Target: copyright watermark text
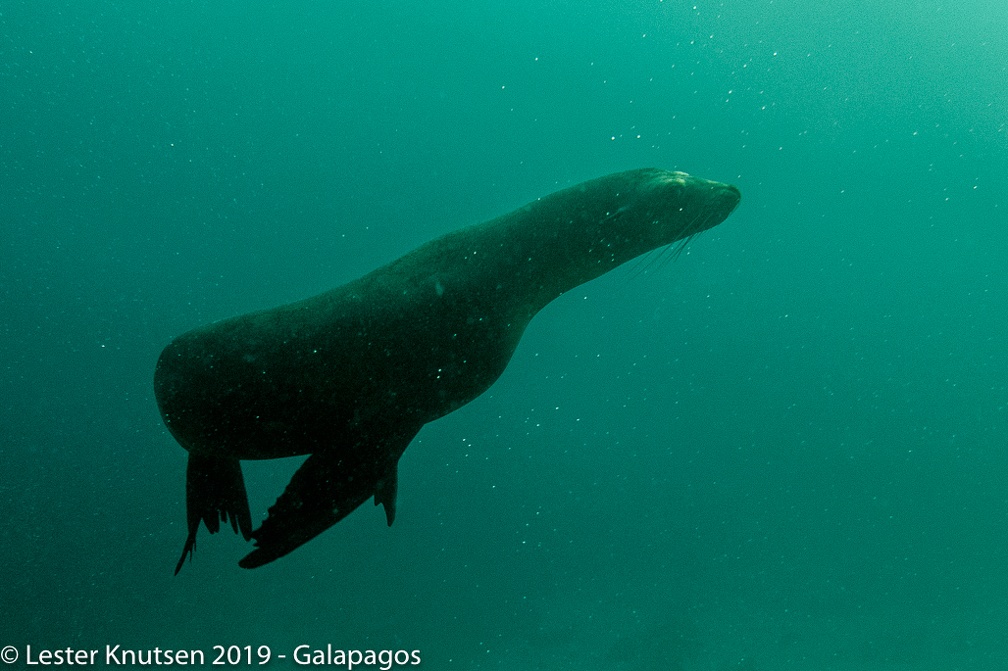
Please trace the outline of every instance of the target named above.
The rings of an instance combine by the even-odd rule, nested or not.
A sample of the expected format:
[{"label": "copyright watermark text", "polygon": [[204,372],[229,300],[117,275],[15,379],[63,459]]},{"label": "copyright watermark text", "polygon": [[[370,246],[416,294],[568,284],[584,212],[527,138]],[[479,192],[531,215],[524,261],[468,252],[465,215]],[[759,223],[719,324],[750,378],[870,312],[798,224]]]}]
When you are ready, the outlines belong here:
[{"label": "copyright watermark text", "polygon": [[91,649],[77,648],[41,648],[25,645],[23,649],[9,644],[0,649],[0,662],[10,665],[20,662],[27,666],[158,666],[261,666],[285,660],[299,666],[304,666],[366,671],[376,669],[383,671],[418,666],[421,662],[420,650],[374,650],[342,649],[329,644],[323,647],[303,644],[288,650],[275,650],[269,646],[214,645],[207,649],[168,649],[159,647],[140,649],[125,648],[120,645],[106,645],[102,648]]}]

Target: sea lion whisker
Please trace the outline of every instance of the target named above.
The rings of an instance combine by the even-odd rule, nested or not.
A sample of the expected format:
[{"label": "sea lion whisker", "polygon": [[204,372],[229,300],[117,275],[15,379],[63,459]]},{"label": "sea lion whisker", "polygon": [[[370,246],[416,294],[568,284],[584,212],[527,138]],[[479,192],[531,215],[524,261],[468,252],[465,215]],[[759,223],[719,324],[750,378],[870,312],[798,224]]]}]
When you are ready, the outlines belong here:
[{"label": "sea lion whisker", "polygon": [[705,229],[711,216],[710,211],[700,211],[682,230],[682,237],[677,240],[650,252],[640,258],[629,278],[634,279],[648,272],[657,265],[659,271],[663,270],[668,264],[678,258],[687,244],[701,231]]},{"label": "sea lion whisker", "polygon": [[663,254],[666,247],[661,247],[649,251],[635,260],[631,269],[628,279],[633,280],[648,272],[658,258]]},{"label": "sea lion whisker", "polygon": [[659,270],[677,259],[682,255],[683,251],[691,241],[699,235],[701,231],[698,231],[678,241],[669,247],[675,246],[675,250],[665,260]]},{"label": "sea lion whisker", "polygon": [[[638,258],[633,267],[633,271],[630,275],[630,279],[635,279],[646,273],[656,265],[660,268],[664,268],[667,262],[661,260],[665,255],[679,241],[675,241],[654,249]],[[701,211],[684,226],[680,234],[689,235],[688,231],[693,231],[701,217],[707,216],[705,212]],[[683,240],[680,236],[679,240]]]}]

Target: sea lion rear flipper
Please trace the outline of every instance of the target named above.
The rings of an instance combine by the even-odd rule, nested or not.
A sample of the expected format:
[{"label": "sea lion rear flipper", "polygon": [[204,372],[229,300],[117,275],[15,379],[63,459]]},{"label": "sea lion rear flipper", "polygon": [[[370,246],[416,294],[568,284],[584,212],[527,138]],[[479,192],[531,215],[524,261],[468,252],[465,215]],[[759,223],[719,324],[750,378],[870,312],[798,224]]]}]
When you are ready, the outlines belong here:
[{"label": "sea lion rear flipper", "polygon": [[398,470],[396,461],[391,467],[385,476],[378,480],[375,490],[374,497],[375,506],[382,504],[386,514],[387,524],[390,528],[394,522],[396,511],[396,503],[398,483]]},{"label": "sea lion rear flipper", "polygon": [[200,522],[204,523],[211,534],[219,532],[221,521],[229,521],[234,531],[241,534],[247,541],[252,535],[251,516],[239,460],[235,459],[210,457],[190,453],[187,464],[186,491],[187,521],[188,533],[182,554],[174,571],[178,574],[187,556],[191,559]]},{"label": "sea lion rear flipper", "polygon": [[295,473],[284,492],[268,511],[268,518],[251,534],[256,548],[238,563],[243,568],[259,567],[289,553],[340,521],[372,496],[385,507],[387,521],[390,526],[395,515],[395,499],[397,487],[397,461],[417,431],[413,430],[389,436],[367,450],[368,458],[353,461],[352,455],[321,452],[311,455]]}]

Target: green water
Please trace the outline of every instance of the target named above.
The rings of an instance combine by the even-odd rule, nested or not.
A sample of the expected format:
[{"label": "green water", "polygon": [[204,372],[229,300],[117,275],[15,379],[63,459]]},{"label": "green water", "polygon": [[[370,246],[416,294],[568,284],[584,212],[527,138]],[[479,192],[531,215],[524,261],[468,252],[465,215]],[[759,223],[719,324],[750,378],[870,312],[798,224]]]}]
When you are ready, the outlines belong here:
[{"label": "green water", "polygon": [[[289,658],[268,667],[302,669],[288,657],[294,646],[421,650],[423,668],[589,671],[986,670],[1008,666],[1008,395],[1005,351],[1008,131],[1008,6],[994,0],[817,3],[806,0],[456,3],[329,2],[2,2],[0,6],[0,474],[0,646],[46,648],[268,646]],[[202,323],[308,296],[354,278],[437,235],[497,215],[558,188],[617,170],[654,165],[739,185],[743,204],[724,224],[696,239],[676,262],[620,270],[569,293],[535,318],[503,379],[470,406],[424,428],[400,463],[399,512],[393,529],[370,503],[296,553],[254,572],[235,566],[249,547],[233,534],[200,535],[193,563],[171,576],[185,536],[184,453],[161,425],[151,389],[154,361],[170,338]],[[297,462],[246,464],[253,518],[261,520]]]}]

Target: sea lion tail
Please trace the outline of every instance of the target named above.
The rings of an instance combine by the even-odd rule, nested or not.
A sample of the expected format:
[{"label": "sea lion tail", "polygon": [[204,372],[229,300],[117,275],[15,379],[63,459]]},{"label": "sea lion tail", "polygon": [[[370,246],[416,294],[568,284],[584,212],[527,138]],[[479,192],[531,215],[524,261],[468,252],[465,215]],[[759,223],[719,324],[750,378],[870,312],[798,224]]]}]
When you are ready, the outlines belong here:
[{"label": "sea lion tail", "polygon": [[180,558],[175,569],[175,576],[179,573],[187,557],[191,560],[200,523],[204,523],[211,534],[219,532],[221,521],[229,521],[234,531],[241,534],[247,540],[251,539],[252,527],[250,511],[239,459],[209,457],[190,453],[188,460],[186,483],[186,498],[188,535]]}]

